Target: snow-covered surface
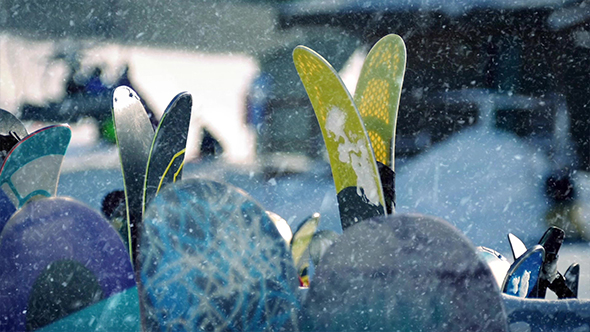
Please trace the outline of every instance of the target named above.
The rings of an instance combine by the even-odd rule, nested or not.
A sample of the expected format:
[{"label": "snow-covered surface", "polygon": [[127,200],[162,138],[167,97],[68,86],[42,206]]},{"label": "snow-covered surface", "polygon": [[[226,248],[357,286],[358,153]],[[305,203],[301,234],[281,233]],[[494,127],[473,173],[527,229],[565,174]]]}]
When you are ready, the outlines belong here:
[{"label": "snow-covered surface", "polygon": [[510,251],[506,236],[511,232],[524,239],[539,239],[545,229],[544,217],[548,209],[544,194],[544,185],[545,177],[550,170],[550,164],[542,152],[534,149],[512,134],[498,131],[492,128],[491,121],[492,113],[496,106],[504,101],[502,96],[488,95],[483,91],[474,91],[472,96],[467,95],[463,97],[481,101],[481,113],[478,125],[467,129],[407,163],[397,169],[396,189],[398,198],[397,207],[398,212],[418,212],[438,216],[445,219],[465,233],[475,244],[485,246],[503,253]]},{"label": "snow-covered surface", "polygon": [[258,71],[258,65],[252,56],[241,54],[219,54],[171,49],[83,41],[78,43],[35,41],[0,33],[0,107],[18,115],[22,103],[40,104],[60,101],[65,95],[64,83],[67,79],[68,69],[64,61],[52,59],[56,51],[64,47],[70,53],[78,48],[81,56],[82,70],[90,72],[97,65],[103,69],[102,79],[108,84],[113,84],[125,65],[129,65],[129,76],[140,97],[145,100],[155,113],[159,117],[176,94],[186,90],[193,96],[193,109],[187,147],[187,158],[197,157],[202,127],[206,127],[221,143],[226,153],[223,158],[232,163],[253,163],[255,150],[254,135],[245,123],[245,102],[248,86]]}]

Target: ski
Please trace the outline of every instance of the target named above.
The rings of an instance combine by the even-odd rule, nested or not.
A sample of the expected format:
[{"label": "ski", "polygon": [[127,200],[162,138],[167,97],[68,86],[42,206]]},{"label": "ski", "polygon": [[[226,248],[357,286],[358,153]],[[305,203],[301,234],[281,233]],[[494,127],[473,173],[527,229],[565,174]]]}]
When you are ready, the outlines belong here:
[{"label": "ski", "polygon": [[[566,271],[564,275],[565,285],[570,292],[571,290],[570,298],[577,298],[578,296],[579,281],[580,273],[580,267],[578,263],[573,263]],[[564,293],[568,291],[565,289]]]},{"label": "ski", "polygon": [[293,237],[293,233],[287,221],[279,215],[271,211],[266,211],[267,215],[276,227],[279,233],[280,233],[286,244],[290,243]]},{"label": "ski", "polygon": [[143,198],[142,213],[153,198],[166,184],[174,182],[182,178],[182,173],[192,107],[192,98],[189,93],[183,92],[174,97],[164,112],[156,129],[147,160]]},{"label": "ski", "polygon": [[510,245],[514,260],[518,259],[521,255],[525,253],[527,249],[525,244],[515,235],[509,232],[508,236],[508,240]]},{"label": "ski", "polygon": [[116,137],[124,183],[124,188],[126,208],[126,227],[123,227],[129,248],[129,252],[132,262],[137,255],[138,228],[142,218],[144,190],[147,161],[154,136],[153,127],[137,93],[127,86],[120,86],[113,92],[113,115]]},{"label": "ski", "polygon": [[317,228],[320,222],[320,213],[314,213],[314,214],[302,222],[294,233],[293,237],[290,244],[292,254],[296,270],[297,270],[300,280],[300,286],[309,287],[309,271],[310,259],[309,246]]},{"label": "ski", "polygon": [[[557,269],[557,264],[558,252],[565,238],[565,234],[563,230],[553,226],[546,231],[538,243],[546,250],[546,257],[542,269],[538,284],[534,293],[534,297],[545,298],[547,288],[551,289],[560,299],[565,298],[573,298],[577,297],[577,287],[575,273],[575,263],[570,266],[572,274],[569,282]],[[515,260],[526,251],[526,247],[522,241],[511,232],[508,237]]]},{"label": "ski", "polygon": [[546,231],[538,243],[545,249],[545,257],[536,291],[536,296],[539,298],[545,298],[547,289],[557,278],[564,279],[557,270],[557,262],[559,249],[560,249],[565,237],[565,232],[561,229],[553,226]]},{"label": "ski", "polygon": [[361,118],[352,98],[336,72],[328,62],[316,52],[304,46],[297,46],[293,53],[293,59],[296,69],[308,95],[320,126],[328,153],[337,195],[342,228],[345,229],[357,222],[373,217],[386,214],[385,203],[381,181],[372,148]]},{"label": "ski", "polygon": [[369,136],[376,160],[381,168],[388,167],[393,172],[386,172],[382,169],[380,174],[387,206],[388,214],[394,213],[395,205],[395,137],[398,110],[406,64],[406,50],[405,45],[401,37],[392,33],[379,40],[369,52],[364,62],[355,90],[354,101],[362,118],[363,123]]}]

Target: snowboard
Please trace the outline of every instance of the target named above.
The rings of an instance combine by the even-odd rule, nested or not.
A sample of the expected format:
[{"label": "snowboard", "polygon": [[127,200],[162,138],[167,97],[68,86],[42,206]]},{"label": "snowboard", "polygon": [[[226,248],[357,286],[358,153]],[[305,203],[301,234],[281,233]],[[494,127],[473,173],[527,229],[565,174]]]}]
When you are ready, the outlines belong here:
[{"label": "snowboard", "polygon": [[137,287],[134,286],[112,296],[99,302],[74,313],[46,326],[36,330],[38,332],[54,332],[75,331],[98,332],[107,332],[111,331],[124,332],[137,332],[141,331],[139,308],[139,300]]},{"label": "snowboard", "polygon": [[[3,163],[5,158],[12,149],[20,140],[28,135],[28,133],[25,127],[20,120],[16,118],[13,114],[3,109],[0,109],[0,164]],[[15,206],[11,201],[7,194],[0,190],[0,231],[10,217],[16,210]]]},{"label": "snowboard", "polygon": [[138,225],[141,221],[143,206],[145,178],[147,161],[154,136],[153,127],[137,93],[127,86],[120,86],[113,92],[113,117],[115,125],[116,138],[123,177],[126,208],[126,225],[123,229],[129,245],[129,253],[132,259],[137,256]]},{"label": "snowboard", "polygon": [[320,222],[320,213],[314,213],[314,214],[302,222],[298,227],[293,235],[290,245],[294,263],[300,279],[300,286],[307,287],[309,286],[309,269],[311,257],[310,258],[309,248],[311,241]]},{"label": "snowboard", "polygon": [[507,321],[500,293],[491,270],[478,258],[475,248],[466,237],[445,221],[424,215],[393,215],[367,220],[350,227],[328,248],[316,270],[304,304],[303,330],[314,331],[508,331]]},{"label": "snowboard", "polygon": [[[393,171],[395,170],[395,136],[398,110],[406,63],[406,50],[405,45],[401,37],[391,33],[379,40],[370,50],[365,60],[355,89],[354,100],[368,134],[377,162]],[[383,189],[387,206],[388,214],[393,213],[395,202],[395,173],[391,171],[390,179],[384,181],[385,176],[382,170],[380,174],[383,185]]]},{"label": "snowboard", "polygon": [[492,272],[496,280],[498,287],[502,287],[504,281],[507,273],[511,265],[508,261],[503,255],[496,251],[492,249],[485,247],[480,246],[476,248],[479,256],[488,266]]},{"label": "snowboard", "polygon": [[191,114],[192,106],[192,97],[188,92],[183,92],[174,97],[164,112],[157,127],[148,156],[147,163],[143,196],[143,212],[151,200],[161,189],[165,185],[181,179]]},{"label": "snowboard", "polygon": [[53,125],[41,129],[32,133],[16,143],[8,153],[0,169],[0,187],[2,191],[0,199],[2,215],[0,217],[0,231],[12,214],[32,198],[36,196],[43,196],[48,197],[56,195],[57,188],[62,162],[71,138],[71,131],[68,125]]},{"label": "snowboard", "polygon": [[[14,331],[34,330],[50,324],[58,320],[135,286],[133,271],[126,248],[118,235],[101,215],[84,204],[70,198],[59,197],[37,199],[29,202],[13,215],[0,234],[0,292],[3,298],[0,302],[0,324],[5,330]],[[90,323],[101,317],[87,317],[86,323]],[[118,311],[118,304],[113,302],[111,310]]]},{"label": "snowboard", "polygon": [[283,239],[263,208],[240,189],[222,183],[201,179],[184,179],[164,188],[148,207],[142,225],[140,255],[141,299],[146,323],[143,330],[160,331],[178,330],[187,331],[251,331],[298,330],[298,314],[300,306],[297,291],[297,276],[290,253]]},{"label": "snowboard", "polygon": [[380,176],[371,145],[361,118],[352,98],[338,75],[331,65],[317,53],[304,46],[297,46],[293,53],[294,64],[310,100],[323,135],[329,158],[333,178],[335,185],[342,227],[344,229],[364,219],[386,214],[384,196]]},{"label": "snowboard", "polygon": [[507,273],[502,288],[503,293],[514,296],[525,298],[537,297],[536,286],[539,280],[541,271],[545,257],[545,251],[543,247],[539,245],[535,245],[529,249],[516,260],[513,263]]}]

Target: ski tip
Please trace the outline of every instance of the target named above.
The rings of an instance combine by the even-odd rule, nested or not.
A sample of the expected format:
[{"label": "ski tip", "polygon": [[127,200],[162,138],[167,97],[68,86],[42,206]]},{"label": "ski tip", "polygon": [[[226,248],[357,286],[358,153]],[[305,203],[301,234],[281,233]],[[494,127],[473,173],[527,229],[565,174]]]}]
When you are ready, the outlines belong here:
[{"label": "ski tip", "polygon": [[185,99],[190,98],[192,102],[192,95],[191,93],[187,91],[183,91],[183,92],[178,93],[174,99],[178,99],[182,98]]},{"label": "ski tip", "polygon": [[265,211],[268,216],[272,221],[276,227],[278,231],[281,236],[285,241],[288,245],[290,243],[293,237],[293,233],[287,221],[283,218],[277,214],[271,211]]},{"label": "ski tip", "polygon": [[134,90],[129,87],[125,86],[120,86],[115,89],[113,96],[113,107],[115,108],[120,107],[118,108],[123,108],[128,106],[135,102],[141,101],[138,95]]},{"label": "ski tip", "polygon": [[519,257],[527,251],[527,249],[525,245],[522,241],[522,240],[512,233],[508,233],[508,240],[510,245],[514,260],[518,259]]},{"label": "ski tip", "polygon": [[297,45],[294,49],[292,54],[294,62],[296,63],[301,61],[300,58],[305,57],[309,57],[310,55],[318,58],[323,59],[323,57],[318,53],[312,49],[306,46],[302,45]]},{"label": "ski tip", "polygon": [[293,55],[302,53],[303,52],[313,51],[308,47],[303,45],[299,45],[295,47],[293,51]]},{"label": "ski tip", "polygon": [[181,109],[189,111],[192,109],[192,96],[189,92],[185,91],[176,95],[171,101],[164,112],[164,114],[168,113],[171,109],[180,107]]},{"label": "ski tip", "polygon": [[388,34],[379,40],[378,42],[383,42],[400,43],[404,44],[405,47],[405,43],[402,37],[396,34]]}]

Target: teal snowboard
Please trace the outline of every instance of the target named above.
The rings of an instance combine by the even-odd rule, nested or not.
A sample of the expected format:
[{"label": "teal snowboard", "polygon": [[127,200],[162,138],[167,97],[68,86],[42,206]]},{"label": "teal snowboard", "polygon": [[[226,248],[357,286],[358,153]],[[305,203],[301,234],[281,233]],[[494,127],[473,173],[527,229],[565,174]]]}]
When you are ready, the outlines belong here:
[{"label": "teal snowboard", "polygon": [[51,324],[37,330],[37,332],[52,332],[75,331],[98,332],[108,332],[112,331],[123,332],[137,332],[141,331],[139,310],[139,300],[137,287],[135,286],[114,295],[95,304],[63,318]]},{"label": "teal snowboard", "polygon": [[329,158],[336,190],[342,227],[345,229],[355,223],[368,218],[386,214],[384,195],[378,169],[371,144],[360,115],[351,96],[339,76],[330,64],[321,56],[309,48],[302,46],[297,46],[293,53],[294,64],[305,88],[314,110],[323,135]]},{"label": "teal snowboard", "polygon": [[298,331],[298,320],[299,306],[297,276],[290,253],[283,239],[263,208],[242,191],[229,185],[202,179],[184,179],[163,189],[147,208],[142,228],[139,260],[141,267],[141,289],[140,298],[146,316],[144,330],[153,331]]},{"label": "teal snowboard", "polygon": [[[19,120],[11,113],[0,108],[0,164],[2,164],[10,151],[19,141],[29,135],[25,127],[20,120]],[[7,194],[0,190],[0,231],[13,213],[16,211],[16,208],[7,195]]]}]

